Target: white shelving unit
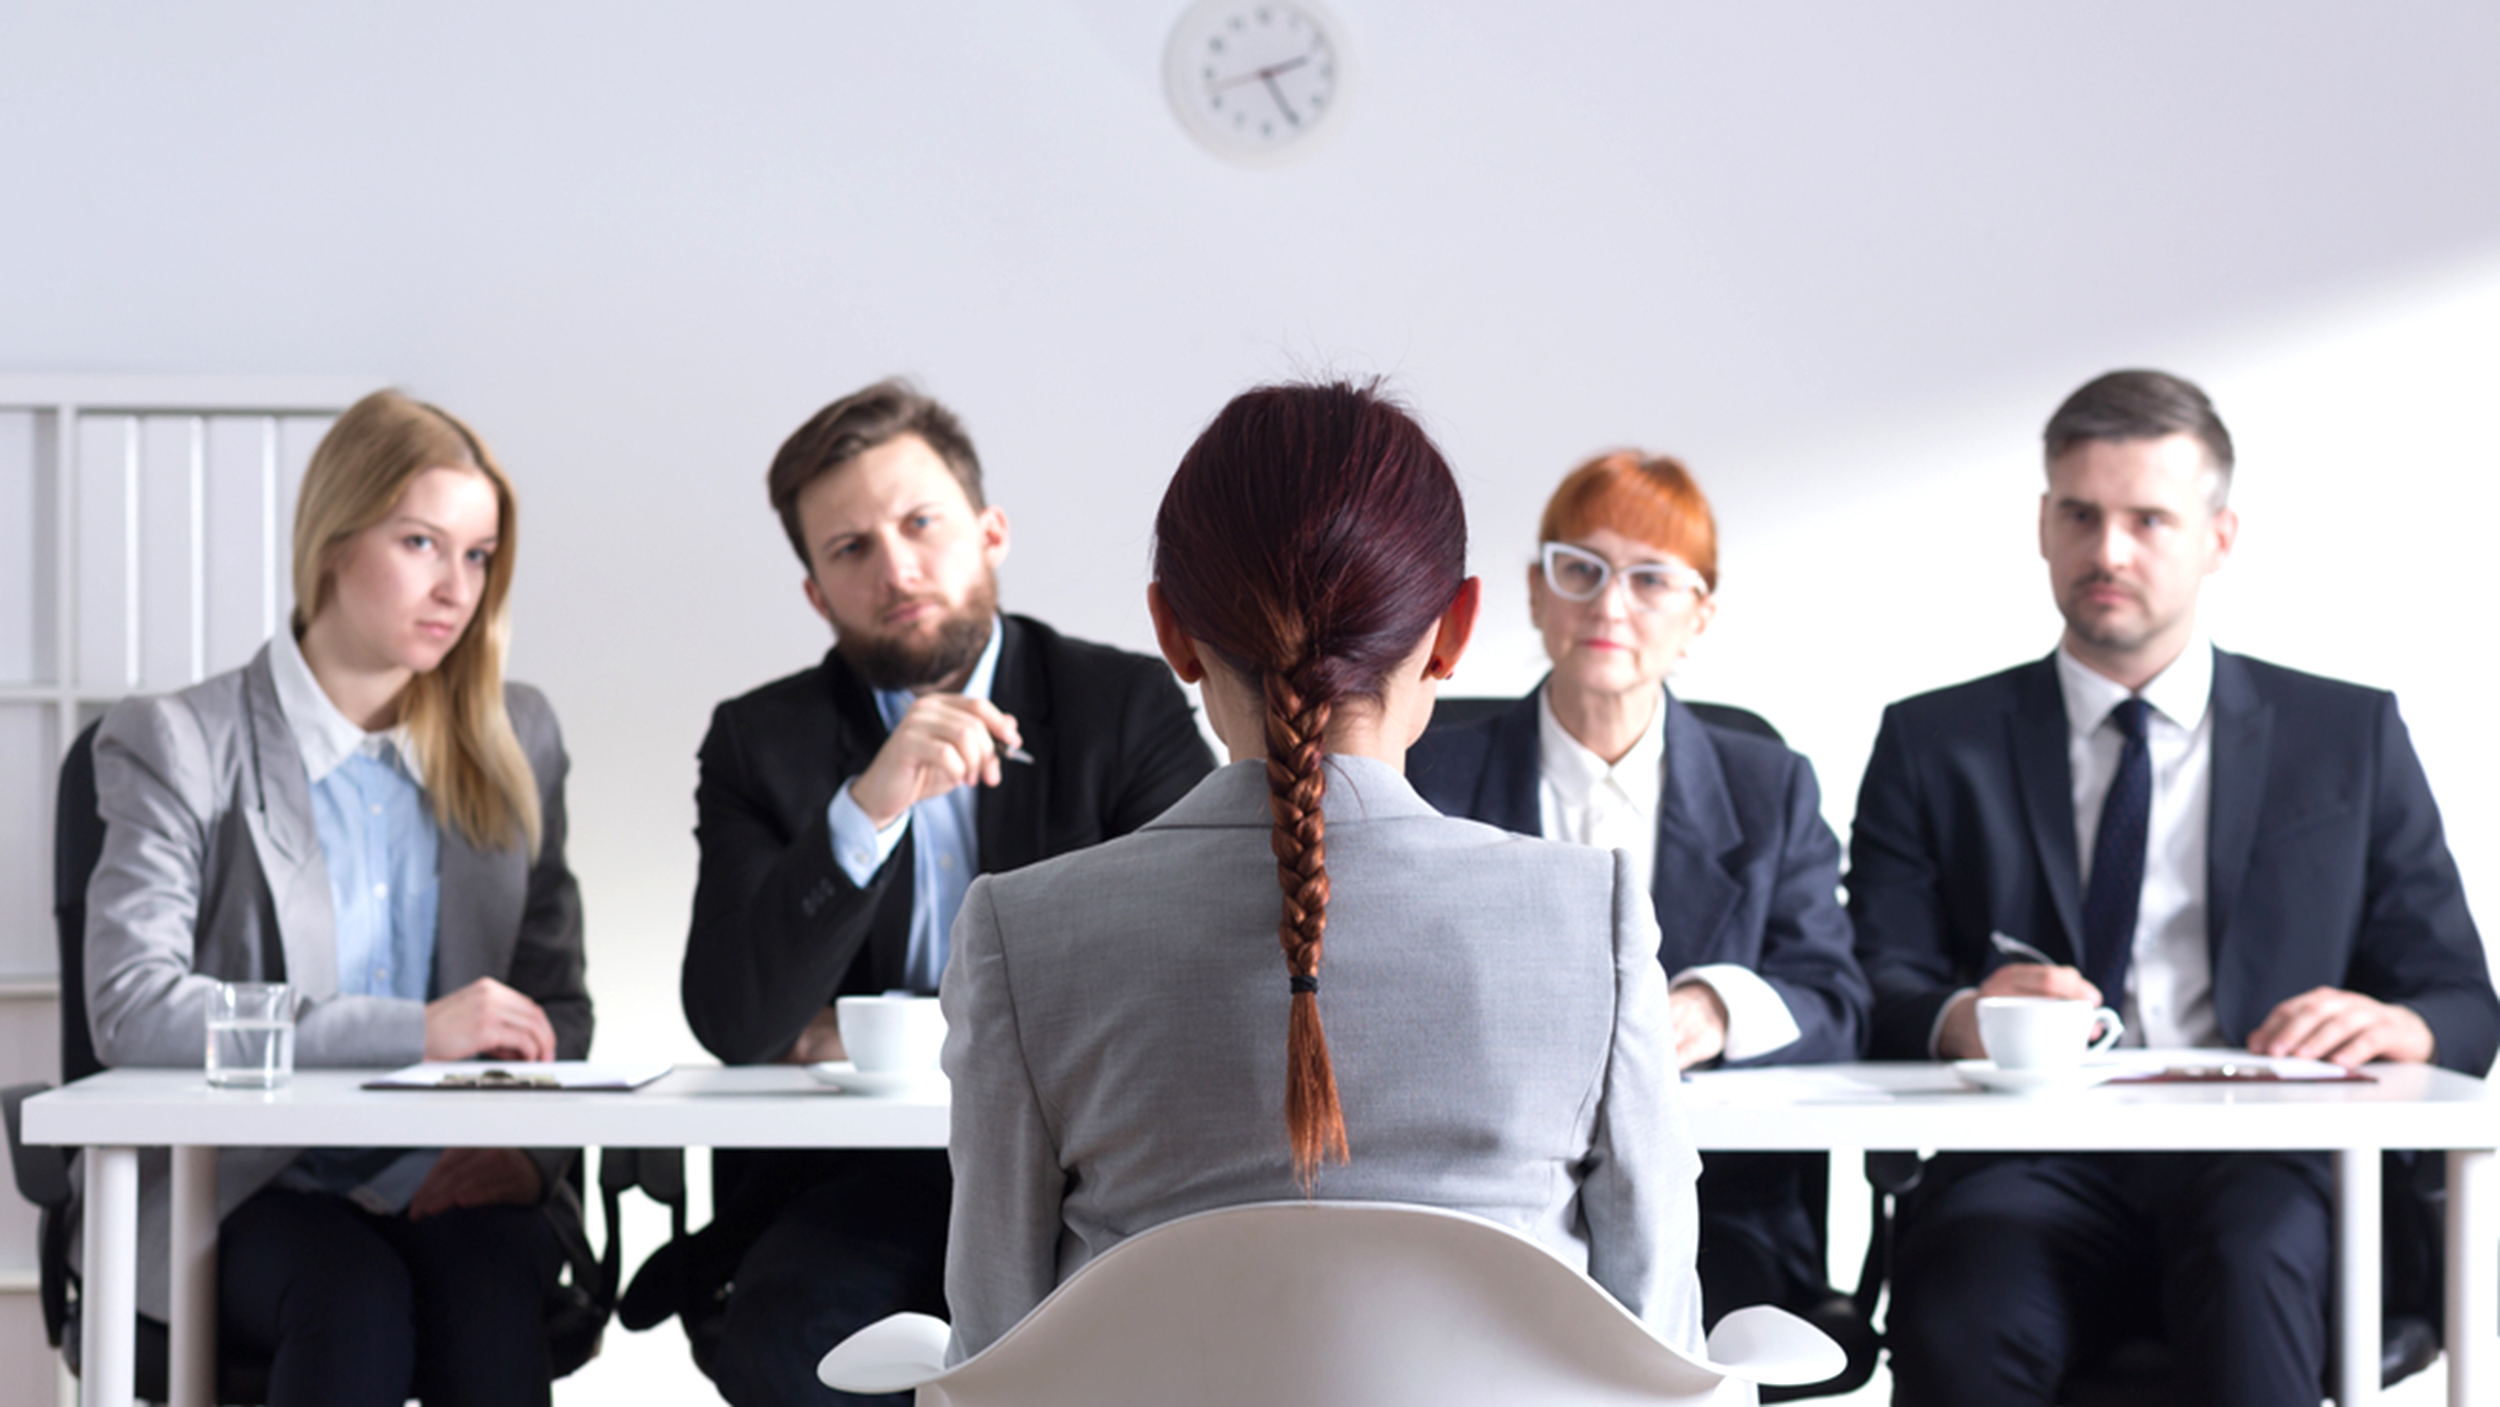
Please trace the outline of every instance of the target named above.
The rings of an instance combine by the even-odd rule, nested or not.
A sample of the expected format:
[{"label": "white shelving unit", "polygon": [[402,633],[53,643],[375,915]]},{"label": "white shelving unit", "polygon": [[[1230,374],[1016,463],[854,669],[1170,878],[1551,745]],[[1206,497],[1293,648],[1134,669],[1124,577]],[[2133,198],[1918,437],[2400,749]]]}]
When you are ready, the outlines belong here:
[{"label": "white shelving unit", "polygon": [[[0,376],[0,1085],[58,1080],[58,973],[53,912],[53,816],[59,762],[79,730],[126,694],[172,690],[245,662],[291,610],[290,541],[295,490],[314,445],[340,410],[387,380],[370,376]],[[36,1215],[12,1191],[0,1199],[0,1382],[43,1383],[58,1373],[44,1344],[36,1295]]]}]

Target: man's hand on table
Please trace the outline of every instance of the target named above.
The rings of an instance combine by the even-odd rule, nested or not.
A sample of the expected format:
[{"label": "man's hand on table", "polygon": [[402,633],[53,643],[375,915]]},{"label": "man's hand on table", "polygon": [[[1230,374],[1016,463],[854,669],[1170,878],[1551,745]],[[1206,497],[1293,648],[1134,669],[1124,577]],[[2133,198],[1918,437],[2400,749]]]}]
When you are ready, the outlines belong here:
[{"label": "man's hand on table", "polygon": [[1671,992],[1670,1001],[1679,1070],[1688,1069],[1719,1056],[1725,1050],[1728,1018],[1725,1002],[1708,983],[1695,980],[1676,985]]},{"label": "man's hand on table", "polygon": [[2249,1037],[2248,1047],[2254,1054],[2328,1060],[2351,1069],[2374,1060],[2428,1062],[2435,1052],[2435,1037],[2423,1019],[2407,1006],[2381,1002],[2354,992],[2322,986],[2280,1003]]},{"label": "man's hand on table", "polygon": [[780,1059],[785,1063],[802,1065],[847,1059],[847,1054],[840,1037],[836,1010],[829,1005],[813,1017],[793,1045]]}]

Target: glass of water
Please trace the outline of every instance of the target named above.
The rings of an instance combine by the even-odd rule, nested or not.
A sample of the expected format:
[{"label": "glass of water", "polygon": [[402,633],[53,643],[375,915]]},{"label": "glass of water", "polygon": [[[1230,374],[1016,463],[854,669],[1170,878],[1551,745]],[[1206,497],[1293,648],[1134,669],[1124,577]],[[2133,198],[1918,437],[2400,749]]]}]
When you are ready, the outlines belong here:
[{"label": "glass of water", "polygon": [[266,1089],[281,1086],[291,1078],[294,1053],[294,1015],[290,987],[285,983],[219,982],[211,994],[207,1016],[205,1068],[210,1086]]}]

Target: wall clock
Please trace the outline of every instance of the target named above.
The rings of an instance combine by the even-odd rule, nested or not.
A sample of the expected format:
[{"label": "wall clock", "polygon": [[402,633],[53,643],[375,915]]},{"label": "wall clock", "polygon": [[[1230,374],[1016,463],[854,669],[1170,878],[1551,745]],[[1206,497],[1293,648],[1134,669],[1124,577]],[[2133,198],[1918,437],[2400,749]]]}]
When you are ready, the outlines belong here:
[{"label": "wall clock", "polygon": [[1167,98],[1184,129],[1211,153],[1245,166],[1277,166],[1307,156],[1332,136],[1344,107],[1351,75],[1344,28],[1332,15],[1311,0],[1197,0],[1176,20],[1167,43],[1164,68]]}]

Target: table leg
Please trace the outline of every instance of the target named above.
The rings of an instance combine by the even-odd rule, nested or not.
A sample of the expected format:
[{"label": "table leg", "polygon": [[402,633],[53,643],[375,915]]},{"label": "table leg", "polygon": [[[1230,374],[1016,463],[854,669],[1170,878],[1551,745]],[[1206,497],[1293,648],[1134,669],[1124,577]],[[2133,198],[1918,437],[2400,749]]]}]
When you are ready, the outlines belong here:
[{"label": "table leg", "polygon": [[2487,1150],[2451,1150],[2447,1156],[2448,1189],[2444,1342],[2448,1359],[2448,1401],[2452,1407],[2481,1407],[2496,1389],[2489,1382],[2500,1337],[2500,1230],[2492,1200],[2495,1152]]},{"label": "table leg", "polygon": [[168,1382],[169,1407],[214,1407],[217,1264],[217,1148],[176,1146],[172,1151],[171,1258]]},{"label": "table leg", "polygon": [[84,1270],[81,1311],[82,1401],[90,1407],[129,1407],[134,1398],[137,1238],[138,1152],[130,1147],[90,1147],[84,1150],[84,1197],[83,1220]]},{"label": "table leg", "polygon": [[2381,1306],[2381,1151],[2375,1148],[2337,1150],[2336,1155],[2336,1218],[2337,1312],[2335,1317],[2338,1407],[2365,1407],[2378,1401],[2383,1332]]}]

